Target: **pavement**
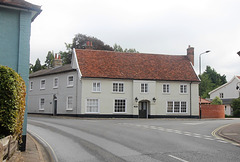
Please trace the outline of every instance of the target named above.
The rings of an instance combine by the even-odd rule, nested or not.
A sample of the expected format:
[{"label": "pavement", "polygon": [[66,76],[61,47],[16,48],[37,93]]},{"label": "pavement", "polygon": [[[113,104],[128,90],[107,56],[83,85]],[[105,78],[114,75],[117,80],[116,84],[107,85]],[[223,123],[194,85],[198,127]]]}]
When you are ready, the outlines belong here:
[{"label": "pavement", "polygon": [[[58,160],[54,160],[51,156],[52,154],[50,150],[45,147],[45,144],[38,140],[38,138],[28,133],[27,136],[26,150],[25,152],[21,152],[17,151],[14,155],[9,161],[10,162],[34,162],[32,161],[41,162],[49,162],[56,161]],[[223,126],[218,129],[215,134],[227,140],[232,142],[235,145],[240,146],[240,123],[235,123],[237,124],[231,124]]]},{"label": "pavement", "polygon": [[221,127],[221,128],[215,133],[219,136],[227,140],[229,140],[234,144],[240,146],[240,123],[235,123],[237,124],[232,124]]},{"label": "pavement", "polygon": [[49,158],[49,153],[45,148],[41,142],[37,141],[35,137],[28,133],[27,136],[26,144],[26,148],[25,152],[21,152],[19,151],[15,152],[13,156],[7,161],[9,162],[50,162],[52,161],[50,157]]}]

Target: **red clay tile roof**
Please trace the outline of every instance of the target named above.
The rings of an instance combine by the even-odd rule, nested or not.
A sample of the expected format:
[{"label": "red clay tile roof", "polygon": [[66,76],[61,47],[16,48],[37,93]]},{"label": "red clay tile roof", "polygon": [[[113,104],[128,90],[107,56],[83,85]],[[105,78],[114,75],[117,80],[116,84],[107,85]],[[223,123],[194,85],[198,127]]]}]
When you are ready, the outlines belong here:
[{"label": "red clay tile roof", "polygon": [[148,80],[153,80],[176,81],[200,81],[195,72],[187,56],[166,55],[154,54],[128,53],[123,53],[110,51],[92,50],[76,49],[76,53],[80,70],[82,74],[82,77],[89,78],[106,78],[125,79]]},{"label": "red clay tile roof", "polygon": [[32,21],[38,16],[41,12],[42,11],[40,6],[36,5],[30,3],[25,1],[26,0],[0,0],[0,5],[11,7],[14,7],[24,9],[35,11],[36,11],[36,14],[33,16]]}]

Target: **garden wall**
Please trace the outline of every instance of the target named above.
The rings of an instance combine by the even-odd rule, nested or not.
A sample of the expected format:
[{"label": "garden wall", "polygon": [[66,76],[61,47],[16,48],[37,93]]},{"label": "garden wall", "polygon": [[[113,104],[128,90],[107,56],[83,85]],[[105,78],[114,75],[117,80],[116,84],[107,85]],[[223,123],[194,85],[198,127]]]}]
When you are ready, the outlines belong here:
[{"label": "garden wall", "polygon": [[225,106],[223,105],[208,105],[210,104],[203,105],[202,103],[201,108],[201,114],[202,118],[225,118]]}]

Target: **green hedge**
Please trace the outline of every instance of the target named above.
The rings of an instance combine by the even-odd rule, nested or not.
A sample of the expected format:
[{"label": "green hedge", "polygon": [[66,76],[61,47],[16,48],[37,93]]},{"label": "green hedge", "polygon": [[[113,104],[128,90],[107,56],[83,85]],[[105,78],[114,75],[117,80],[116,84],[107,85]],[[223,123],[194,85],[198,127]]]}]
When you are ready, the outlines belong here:
[{"label": "green hedge", "polygon": [[23,122],[24,117],[25,105],[26,87],[24,81],[19,74],[18,74],[12,69],[8,67],[0,65],[0,138],[4,137],[8,135],[11,135],[18,136],[20,140],[21,138]]}]

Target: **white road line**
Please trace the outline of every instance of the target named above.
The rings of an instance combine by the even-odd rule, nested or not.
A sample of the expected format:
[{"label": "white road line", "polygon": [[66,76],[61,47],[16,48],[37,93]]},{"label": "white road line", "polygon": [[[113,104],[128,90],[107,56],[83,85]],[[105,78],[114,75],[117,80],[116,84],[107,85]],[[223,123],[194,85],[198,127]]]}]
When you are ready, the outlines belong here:
[{"label": "white road line", "polygon": [[203,135],[204,137],[211,138],[213,136]]},{"label": "white road line", "polygon": [[224,143],[228,143],[228,142],[220,140],[216,140],[219,142]]},{"label": "white road line", "polygon": [[185,160],[172,155],[168,155],[168,156],[178,160],[182,162],[189,162]]},{"label": "white road line", "polygon": [[209,138],[205,138],[204,139],[209,140],[213,140],[215,139]]}]

